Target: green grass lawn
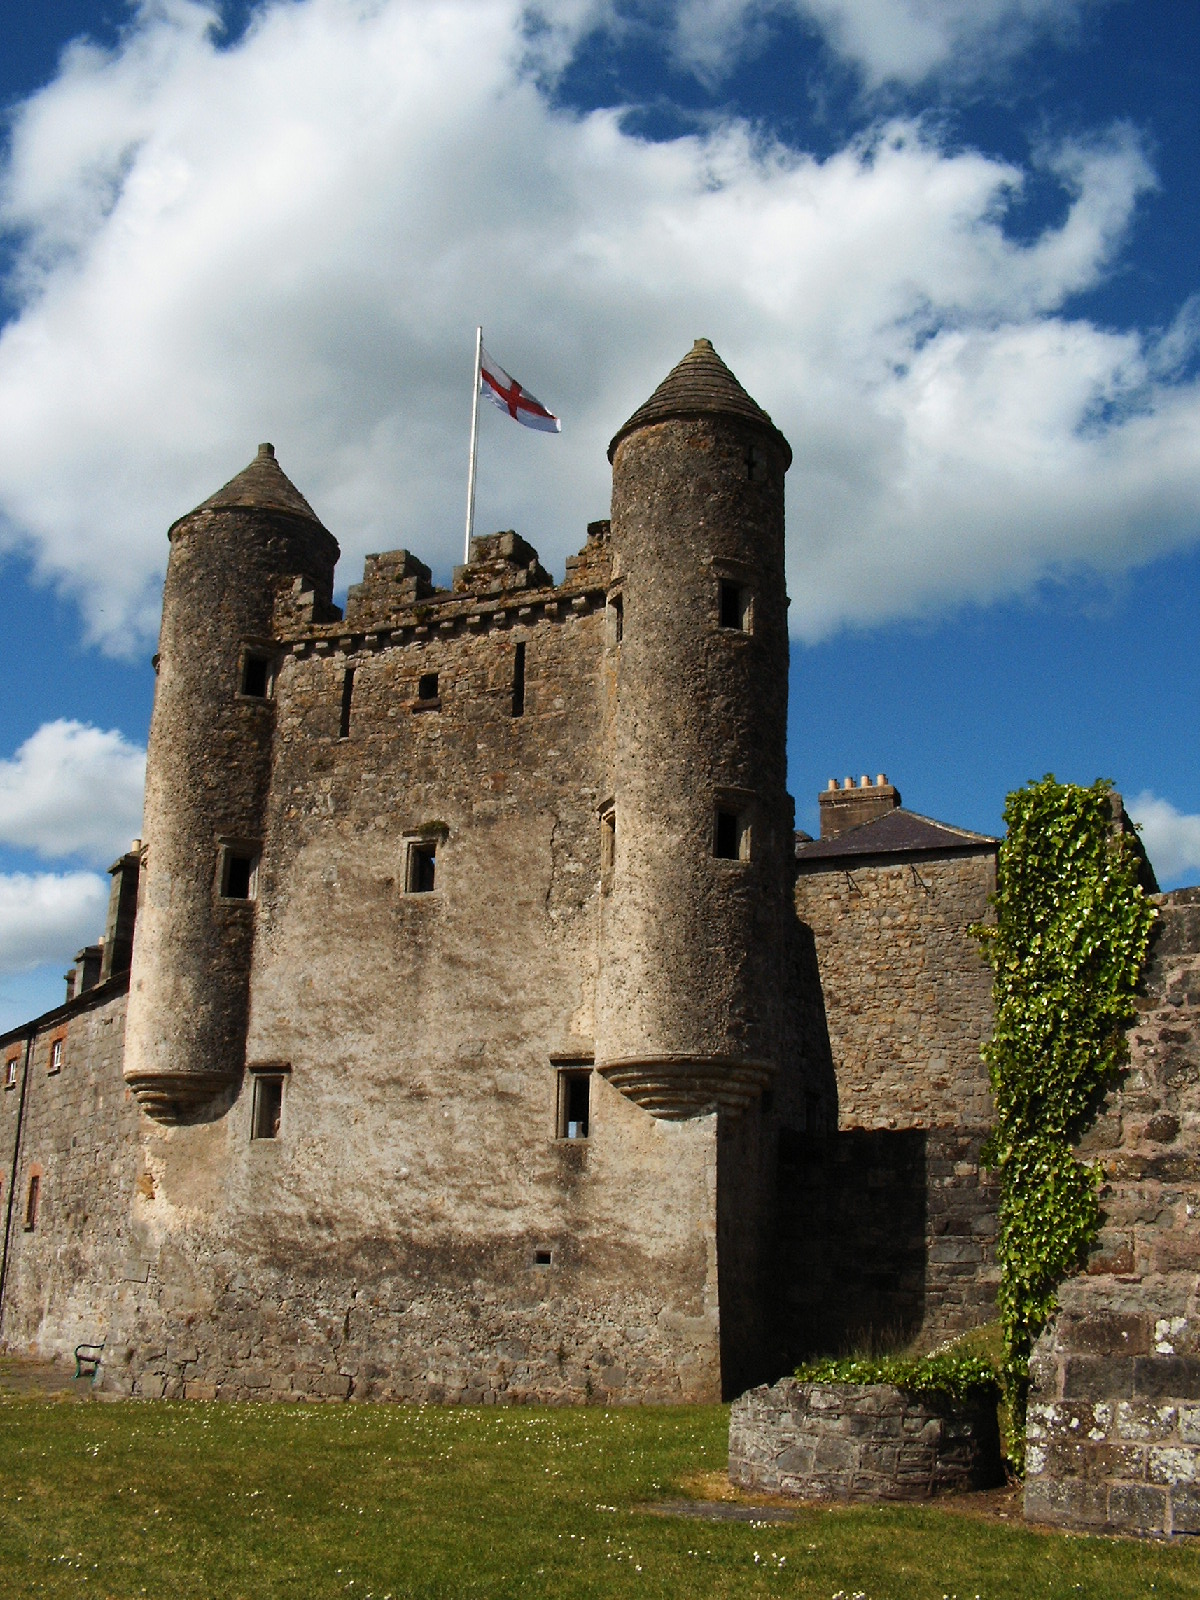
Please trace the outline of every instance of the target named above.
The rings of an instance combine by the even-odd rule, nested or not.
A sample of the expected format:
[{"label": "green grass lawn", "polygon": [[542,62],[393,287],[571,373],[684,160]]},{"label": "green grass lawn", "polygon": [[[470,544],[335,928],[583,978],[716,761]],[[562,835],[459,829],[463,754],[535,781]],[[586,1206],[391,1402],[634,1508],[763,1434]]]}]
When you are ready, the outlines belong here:
[{"label": "green grass lawn", "polygon": [[1200,1595],[1200,1548],[1052,1535],[934,1508],[863,1508],[805,1512],[792,1525],[731,1524],[649,1514],[643,1504],[686,1492],[688,1481],[724,1467],[726,1408],[572,1410],[140,1403],[91,1404],[0,1398],[0,1595],[166,1600],[300,1600],[486,1596],[807,1597],[879,1600],[1001,1600],[1053,1596],[1140,1600]]}]

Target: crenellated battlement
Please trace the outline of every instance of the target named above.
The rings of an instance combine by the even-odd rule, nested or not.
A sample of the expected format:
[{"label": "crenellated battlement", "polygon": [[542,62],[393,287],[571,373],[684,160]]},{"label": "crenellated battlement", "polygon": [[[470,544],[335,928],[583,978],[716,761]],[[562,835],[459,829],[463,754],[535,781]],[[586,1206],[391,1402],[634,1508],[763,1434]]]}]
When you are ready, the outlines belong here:
[{"label": "crenellated battlement", "polygon": [[556,585],[533,547],[511,529],[472,540],[473,562],[455,568],[452,589],[435,588],[429,567],[406,549],[367,555],[363,581],[350,588],[345,612],[322,616],[311,591],[303,591],[301,578],[276,603],[275,619],[277,640],[293,655],[369,652],[396,645],[539,622],[568,620],[603,605],[614,575],[607,520],[589,524],[587,541],[580,553],[567,559],[565,580]]},{"label": "crenellated battlement", "polygon": [[348,590],[345,620],[352,628],[368,628],[390,621],[393,617],[435,594],[430,569],[406,548],[388,552],[368,554],[365,559],[363,580]]}]

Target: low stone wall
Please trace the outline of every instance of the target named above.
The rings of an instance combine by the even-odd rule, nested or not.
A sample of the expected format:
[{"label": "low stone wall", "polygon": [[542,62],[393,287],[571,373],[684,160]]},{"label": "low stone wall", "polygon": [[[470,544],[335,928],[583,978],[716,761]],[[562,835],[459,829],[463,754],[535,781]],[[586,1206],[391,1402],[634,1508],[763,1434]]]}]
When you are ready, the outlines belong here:
[{"label": "low stone wall", "polygon": [[730,1426],[729,1477],[736,1486],[815,1500],[924,1500],[941,1493],[991,1487],[1003,1479],[995,1406],[986,1402],[960,1403],[938,1395],[912,1395],[890,1385],[807,1383],[785,1378],[773,1386],[753,1388],[732,1405]]}]

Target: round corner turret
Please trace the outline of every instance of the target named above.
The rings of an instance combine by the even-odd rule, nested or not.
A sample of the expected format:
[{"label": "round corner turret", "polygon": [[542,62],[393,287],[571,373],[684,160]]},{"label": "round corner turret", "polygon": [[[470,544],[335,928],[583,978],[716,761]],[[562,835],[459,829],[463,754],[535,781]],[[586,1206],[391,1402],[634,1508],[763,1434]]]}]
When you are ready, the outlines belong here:
[{"label": "round corner turret", "polygon": [[597,1027],[597,1068],[615,1087],[660,1118],[681,1118],[717,1108],[736,1115],[770,1083],[785,1048],[780,955],[783,920],[790,910],[792,805],[786,789],[787,637],[784,562],[784,477],[792,456],[786,440],[704,339],[700,340],[613,438],[612,546],[624,577],[612,762],[614,865],[604,903]]},{"label": "round corner turret", "polygon": [[632,432],[661,423],[702,418],[722,418],[743,424],[749,430],[763,434],[781,454],[785,473],[793,461],[790,445],[765,410],[754,401],[716,352],[710,340],[697,337],[690,352],[674,367],[651,396],[632,414],[612,438],[608,448],[608,460],[614,464],[618,447]]},{"label": "round corner turret", "polygon": [[124,1077],[143,1108],[158,1120],[175,1121],[211,1103],[239,1079],[243,1069],[256,905],[274,727],[273,685],[281,647],[276,632],[276,601],[300,580],[326,602],[331,598],[338,544],[280,468],[271,445],[263,444],[248,467],[172,526],[158,655],[158,673],[148,749],[144,830],[147,852],[132,964]]}]

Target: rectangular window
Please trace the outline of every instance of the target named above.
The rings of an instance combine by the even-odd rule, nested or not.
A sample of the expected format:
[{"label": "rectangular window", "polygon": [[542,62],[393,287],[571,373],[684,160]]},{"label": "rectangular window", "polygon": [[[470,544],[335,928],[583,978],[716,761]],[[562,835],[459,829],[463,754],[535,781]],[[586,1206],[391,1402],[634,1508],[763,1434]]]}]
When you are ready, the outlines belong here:
[{"label": "rectangular window", "polygon": [[719,618],[721,627],[743,631],[749,631],[749,617],[748,592],[743,586],[731,580],[721,579],[719,587]]},{"label": "rectangular window", "polygon": [[534,1256],[534,1265],[538,1267],[550,1267],[553,1263],[553,1254],[552,1250],[543,1248],[535,1249]]},{"label": "rectangular window", "polygon": [[339,739],[348,739],[350,732],[353,691],[355,668],[350,667],[345,670],[343,678],[339,730]]},{"label": "rectangular window", "polygon": [[254,1083],[251,1136],[253,1140],[274,1139],[279,1136],[281,1127],[283,1090],[283,1076],[255,1075]]},{"label": "rectangular window", "polygon": [[5,1089],[15,1088],[17,1080],[19,1057],[14,1055],[6,1060],[4,1072],[4,1085]]},{"label": "rectangular window", "polygon": [[36,1228],[40,1196],[40,1174],[35,1173],[30,1177],[28,1190],[24,1224],[25,1231],[32,1231]]},{"label": "rectangular window", "polygon": [[749,829],[743,818],[734,811],[718,807],[715,813],[713,843],[713,853],[716,858],[727,860],[749,860]]},{"label": "rectangular window", "polygon": [[512,717],[522,717],[525,709],[525,668],[526,646],[523,641],[515,645],[512,697]]},{"label": "rectangular window", "polygon": [[430,893],[434,890],[436,869],[436,841],[432,839],[410,840],[407,847],[405,889],[408,894]]},{"label": "rectangular window", "polygon": [[610,807],[602,813],[600,820],[601,830],[601,893],[608,893],[611,889],[615,868],[616,830],[615,807]]},{"label": "rectangular window", "polygon": [[558,1073],[558,1094],[557,1137],[561,1139],[586,1140],[589,1134],[590,1086],[591,1068],[559,1068]]},{"label": "rectangular window", "polygon": [[243,656],[240,686],[240,692],[247,697],[262,699],[268,698],[270,687],[270,658],[262,652],[247,650]]},{"label": "rectangular window", "polygon": [[422,674],[419,678],[417,699],[419,704],[428,704],[439,700],[439,675],[435,672]]},{"label": "rectangular window", "polygon": [[609,620],[609,634],[610,642],[619,645],[623,639],[623,598],[619,593],[610,597],[608,604]]},{"label": "rectangular window", "polygon": [[48,1063],[48,1073],[57,1073],[61,1070],[63,1054],[63,1038],[56,1038],[51,1042]]},{"label": "rectangular window", "polygon": [[258,853],[250,849],[233,846],[225,846],[222,851],[221,872],[221,897],[230,900],[250,901],[256,899],[257,887]]}]

